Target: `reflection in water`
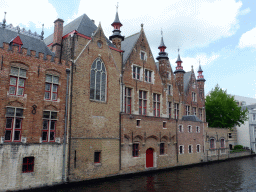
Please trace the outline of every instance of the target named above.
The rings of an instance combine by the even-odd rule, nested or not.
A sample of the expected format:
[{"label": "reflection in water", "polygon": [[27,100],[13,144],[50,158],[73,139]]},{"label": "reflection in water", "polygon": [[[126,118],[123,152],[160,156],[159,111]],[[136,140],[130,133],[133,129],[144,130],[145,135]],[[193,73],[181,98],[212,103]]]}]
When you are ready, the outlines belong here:
[{"label": "reflection in water", "polygon": [[[157,173],[152,173],[142,176],[134,176],[130,178],[125,178],[115,179],[105,182],[98,182],[87,184],[65,187],[57,189],[47,189],[47,192],[118,192],[166,192],[174,192],[193,191],[198,192],[205,191],[209,192],[216,191],[228,191],[232,192],[239,191],[256,191],[256,168],[256,157],[247,158],[234,160],[206,165],[200,165],[195,167],[164,171]],[[41,192],[46,190],[45,189],[38,189],[33,191]]]}]

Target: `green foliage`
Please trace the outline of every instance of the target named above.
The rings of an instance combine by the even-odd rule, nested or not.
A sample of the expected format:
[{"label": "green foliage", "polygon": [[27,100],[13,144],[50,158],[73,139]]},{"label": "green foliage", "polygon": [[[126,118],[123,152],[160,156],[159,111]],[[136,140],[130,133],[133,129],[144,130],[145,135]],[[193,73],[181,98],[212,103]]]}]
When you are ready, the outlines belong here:
[{"label": "green foliage", "polygon": [[237,149],[243,149],[243,146],[241,145],[235,145],[234,147],[235,151]]},{"label": "green foliage", "polygon": [[248,119],[247,116],[247,110],[242,111],[240,107],[235,103],[234,96],[229,95],[217,85],[216,86],[211,92],[210,95],[206,96],[205,104],[206,112],[206,117],[208,124],[209,122],[209,127],[214,127],[227,128],[231,129],[236,125],[240,126],[242,124]]},{"label": "green foliage", "polygon": [[235,153],[240,152],[247,151],[249,150],[243,149],[233,149],[235,150],[231,150],[230,153]]}]

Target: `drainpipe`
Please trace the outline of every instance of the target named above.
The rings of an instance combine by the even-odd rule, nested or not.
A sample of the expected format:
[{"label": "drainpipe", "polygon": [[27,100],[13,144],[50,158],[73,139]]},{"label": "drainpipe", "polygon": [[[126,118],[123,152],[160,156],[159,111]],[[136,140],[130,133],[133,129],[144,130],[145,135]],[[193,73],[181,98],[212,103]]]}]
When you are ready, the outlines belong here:
[{"label": "drainpipe", "polygon": [[[178,130],[177,132],[178,128],[178,124],[177,126],[178,119],[176,119],[176,152],[177,160],[177,164],[179,162],[178,157]],[[183,148],[183,150],[184,150],[184,149]]]},{"label": "drainpipe", "polygon": [[63,150],[63,159],[62,176],[62,182],[66,182],[65,172],[65,168],[66,154],[67,134],[67,126],[68,110],[68,104],[69,88],[69,83],[70,69],[67,68],[66,71],[67,76],[66,89],[66,93],[65,110],[65,126],[64,133]]},{"label": "drainpipe", "polygon": [[121,90],[122,88],[121,97],[121,112],[119,114],[119,170],[121,170],[121,139],[122,133],[121,135],[122,127],[122,120],[123,104],[123,84],[124,86],[123,81],[123,52],[121,52],[121,59],[122,57],[121,64]]}]

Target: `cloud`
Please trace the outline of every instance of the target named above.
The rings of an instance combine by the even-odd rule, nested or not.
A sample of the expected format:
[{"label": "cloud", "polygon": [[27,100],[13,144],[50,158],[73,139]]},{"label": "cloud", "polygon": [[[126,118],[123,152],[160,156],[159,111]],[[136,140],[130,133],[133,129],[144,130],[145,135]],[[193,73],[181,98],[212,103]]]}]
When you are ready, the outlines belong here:
[{"label": "cloud", "polygon": [[58,16],[58,15],[55,8],[54,8],[52,4],[50,4],[48,0],[42,0],[38,1],[32,0],[0,0],[0,16],[1,14],[3,19],[4,15],[4,12],[7,12],[6,19],[8,24],[12,23],[15,26],[19,25],[29,27],[34,24],[36,28],[42,28],[42,24],[44,24],[45,28],[49,28],[53,26],[53,22]]},{"label": "cloud", "polygon": [[246,8],[246,9],[240,11],[240,15],[245,15],[249,13],[251,11],[250,8]]},{"label": "cloud", "polygon": [[242,34],[241,38],[240,38],[238,47],[240,48],[244,48],[249,47],[256,48],[256,27],[251,30],[246,32],[247,33]]},{"label": "cloud", "polygon": [[[187,71],[191,71],[191,67],[193,64],[194,71],[197,71],[199,66],[199,60],[203,70],[203,66],[208,65],[214,61],[221,56],[217,54],[213,54],[210,56],[208,56],[204,53],[200,53],[202,54],[199,54],[195,57],[181,57],[182,62],[183,61],[182,65],[184,70]],[[170,59],[170,60],[172,67],[176,67],[176,63],[175,63],[177,59],[176,58],[174,59]]]}]

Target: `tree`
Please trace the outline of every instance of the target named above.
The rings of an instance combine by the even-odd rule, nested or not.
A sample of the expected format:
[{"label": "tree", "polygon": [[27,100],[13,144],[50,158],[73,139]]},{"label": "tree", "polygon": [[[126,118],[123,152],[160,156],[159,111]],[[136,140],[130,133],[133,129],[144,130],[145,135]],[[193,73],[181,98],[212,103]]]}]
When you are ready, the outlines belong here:
[{"label": "tree", "polygon": [[212,90],[208,96],[206,96],[205,104],[206,112],[206,119],[209,125],[209,127],[214,127],[227,128],[231,129],[236,125],[240,126],[242,123],[243,125],[246,120],[248,120],[247,115],[247,108],[246,110],[242,110],[236,103],[233,96],[228,95],[226,91],[222,90],[217,84],[216,87]]}]

